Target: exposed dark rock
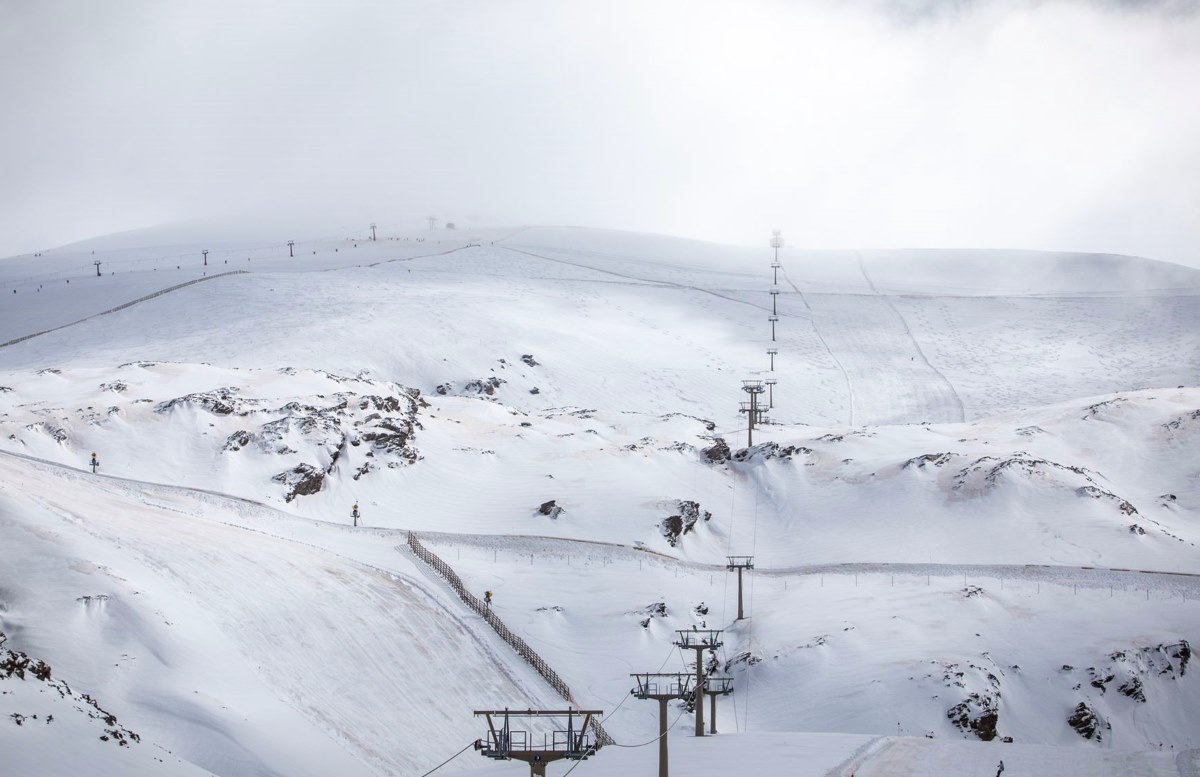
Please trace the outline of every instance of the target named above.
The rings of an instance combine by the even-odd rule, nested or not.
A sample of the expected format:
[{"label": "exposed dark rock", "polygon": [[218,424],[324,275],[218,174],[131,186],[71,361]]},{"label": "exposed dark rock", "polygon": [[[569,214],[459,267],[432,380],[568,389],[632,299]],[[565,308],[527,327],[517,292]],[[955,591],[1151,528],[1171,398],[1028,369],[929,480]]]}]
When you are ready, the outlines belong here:
[{"label": "exposed dark rock", "polygon": [[436,393],[440,395],[445,395],[449,394],[452,389],[452,384],[448,383],[444,383],[435,387]]},{"label": "exposed dark rock", "polygon": [[1121,405],[1129,401],[1121,396],[1113,399],[1107,400],[1091,405],[1085,409],[1085,414],[1081,420],[1088,420],[1099,415],[1100,411],[1104,409],[1110,409]]},{"label": "exposed dark rock", "polygon": [[550,500],[541,504],[537,509],[537,513],[543,515],[548,516],[552,519],[556,519],[565,512],[564,508],[556,505],[556,500]]},{"label": "exposed dark rock", "polygon": [[752,460],[762,460],[779,459],[783,461],[790,461],[793,456],[799,454],[811,454],[813,450],[800,446],[781,446],[774,442],[767,442],[753,447],[740,449],[732,455],[732,459],[739,462],[744,462]]},{"label": "exposed dark rock", "polygon": [[701,602],[693,608],[693,610],[697,616],[707,615],[709,611],[709,607],[703,602]]},{"label": "exposed dark rock", "polygon": [[180,397],[160,403],[155,409],[158,413],[164,413],[178,406],[185,405],[196,405],[215,415],[230,415],[238,411],[238,400],[236,395],[240,389],[233,387],[225,387],[206,392],[199,392]]},{"label": "exposed dark rock", "polygon": [[540,390],[538,387],[534,387],[529,390],[529,393],[535,395],[540,394]]},{"label": "exposed dark rock", "polygon": [[706,521],[711,520],[712,514],[707,511],[701,512],[699,502],[687,500],[681,500],[677,502],[678,514],[667,517],[660,522],[660,530],[671,546],[675,548],[681,536],[690,532],[701,517]]},{"label": "exposed dark rock", "polygon": [[126,391],[128,387],[127,384],[122,381],[114,381],[112,382],[100,384],[100,390],[110,391],[118,393]]},{"label": "exposed dark rock", "polygon": [[1125,500],[1108,491],[1093,485],[1076,488],[1076,494],[1079,496],[1086,496],[1098,499],[1108,499],[1116,502],[1118,507],[1125,515],[1137,515],[1138,511],[1132,504]]},{"label": "exposed dark rock", "polygon": [[494,376],[484,379],[480,379],[472,380],[466,383],[463,388],[463,393],[494,395],[496,391],[506,381]]},{"label": "exposed dark rock", "polygon": [[1167,423],[1163,424],[1163,428],[1172,431],[1180,430],[1185,426],[1189,425],[1189,422],[1200,420],[1200,409],[1187,413]]},{"label": "exposed dark rock", "polygon": [[640,614],[645,615],[639,622],[644,629],[648,627],[653,618],[663,618],[667,617],[667,608],[665,602],[655,602],[645,608]]},{"label": "exposed dark rock", "polygon": [[1118,687],[1118,691],[1125,696],[1132,698],[1139,702],[1145,703],[1146,699],[1140,678],[1134,676]]},{"label": "exposed dark rock", "polygon": [[762,662],[763,658],[759,655],[754,654],[750,650],[739,654],[724,663],[723,672],[728,673],[734,667],[740,664],[747,667],[755,665]]},{"label": "exposed dark rock", "polygon": [[966,732],[974,733],[981,741],[991,741],[996,738],[998,719],[998,695],[973,693],[964,700],[947,711],[947,716],[955,726]]},{"label": "exposed dark rock", "polygon": [[1049,460],[1033,458],[1022,452],[1003,459],[991,456],[980,457],[956,474],[954,490],[961,490],[974,483],[978,489],[986,492],[995,486],[1004,474],[1011,471],[1030,477],[1046,478],[1049,473],[1072,473],[1081,477],[1102,492],[1089,471],[1080,467],[1060,464]]},{"label": "exposed dark rock", "polygon": [[1097,714],[1095,710],[1084,702],[1080,702],[1066,722],[1080,735],[1087,740],[1103,741],[1103,733],[1111,730],[1111,725]]},{"label": "exposed dark rock", "polygon": [[702,455],[706,458],[709,463],[718,464],[729,460],[731,456],[731,451],[727,443],[721,438],[717,438],[712,446],[701,451]]},{"label": "exposed dark rock", "polygon": [[306,463],[301,463],[292,469],[273,476],[272,480],[283,484],[289,489],[284,498],[286,502],[290,502],[298,496],[315,494],[321,490],[325,476],[325,472]]},{"label": "exposed dark rock", "polygon": [[523,354],[520,358],[522,362],[531,367],[538,366],[538,362],[534,358],[532,354]]},{"label": "exposed dark rock", "polygon": [[1132,524],[1128,527],[1130,532],[1137,535],[1145,535],[1146,533],[1145,529],[1136,523]]},{"label": "exposed dark rock", "polygon": [[223,452],[236,452],[249,445],[253,437],[248,431],[240,430],[228,436],[223,447]]},{"label": "exposed dark rock", "polygon": [[931,464],[936,467],[940,467],[951,461],[954,457],[953,453],[945,452],[947,453],[934,453],[918,456],[911,458],[905,462],[902,468],[906,469],[913,466],[920,468],[924,468],[927,464]]}]

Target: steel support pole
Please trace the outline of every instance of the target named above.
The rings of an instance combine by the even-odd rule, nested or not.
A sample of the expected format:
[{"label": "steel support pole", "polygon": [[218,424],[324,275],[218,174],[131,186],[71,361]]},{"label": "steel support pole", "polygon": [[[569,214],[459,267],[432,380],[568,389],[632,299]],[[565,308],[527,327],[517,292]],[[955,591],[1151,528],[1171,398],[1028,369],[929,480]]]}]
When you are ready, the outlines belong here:
[{"label": "steel support pole", "polygon": [[743,567],[737,567],[738,579],[738,614],[737,619],[740,620],[744,619],[743,608]]},{"label": "steel support pole", "polygon": [[695,723],[695,737],[704,737],[704,715],[703,702],[704,698],[703,679],[703,662],[702,658],[703,646],[696,649],[696,674],[695,697],[695,710],[696,714]]},{"label": "steel support pole", "polygon": [[709,731],[710,735],[717,733],[716,726],[716,694],[709,694],[710,704],[710,726]]},{"label": "steel support pole", "polygon": [[669,772],[668,767],[668,758],[667,715],[668,715],[667,698],[658,698],[660,711],[659,742],[659,777],[668,777]]}]

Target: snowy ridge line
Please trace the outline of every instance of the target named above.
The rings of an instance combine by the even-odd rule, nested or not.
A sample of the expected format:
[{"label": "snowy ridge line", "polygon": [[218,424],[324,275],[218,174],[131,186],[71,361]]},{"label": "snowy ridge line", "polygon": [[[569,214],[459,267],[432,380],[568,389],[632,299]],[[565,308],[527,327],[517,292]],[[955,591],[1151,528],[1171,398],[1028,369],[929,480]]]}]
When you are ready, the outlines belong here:
[{"label": "snowy ridge line", "polygon": [[0,343],[0,348],[7,347],[35,337],[80,324],[98,317],[121,311],[132,306],[201,282],[237,274],[248,274],[248,271],[237,270],[220,273],[196,279],[172,286],[122,304],[112,308],[60,326],[19,337],[4,343]]},{"label": "snowy ridge line", "polygon": [[[569,703],[577,708],[581,708],[565,682],[522,638],[512,632],[493,611],[466,588],[458,574],[444,561],[421,544],[415,533],[408,532],[408,544],[416,557],[431,567],[447,580],[463,602],[479,615],[526,661]],[[598,748],[615,742],[599,722],[594,720],[592,724],[596,732],[596,740]]]},{"label": "snowy ridge line", "polygon": [[[880,574],[890,573],[914,576],[935,576],[940,578],[969,575],[1007,580],[1041,581],[1064,584],[1076,583],[1085,587],[1100,587],[1122,582],[1125,586],[1137,589],[1145,588],[1146,577],[1164,576],[1157,587],[1200,594],[1200,573],[1087,566],[1054,566],[1042,564],[949,564],[894,562],[842,562],[773,568],[756,565],[754,572],[768,577],[829,575]],[[565,554],[574,546],[593,547],[632,559],[645,557],[700,572],[727,572],[726,564],[689,561],[655,551],[617,543],[535,535],[502,535],[464,534],[424,531],[420,534],[427,542],[494,549],[532,551],[547,554]]]},{"label": "snowy ridge line", "polygon": [[[1054,566],[1042,564],[949,564],[894,562],[841,562],[770,568],[756,565],[755,573],[769,577],[887,573],[949,577],[963,574],[1009,580],[1041,581],[1097,587],[1121,581],[1134,588],[1145,587],[1146,578],[1160,577],[1161,588],[1200,593],[1200,573],[1088,566]],[[422,531],[421,536],[436,543],[487,548],[534,550],[546,553],[562,553],[574,546],[591,547],[632,558],[645,558],[672,563],[680,567],[705,572],[726,572],[726,564],[690,561],[645,548],[603,541],[533,535],[478,534]],[[320,524],[330,529],[350,533],[367,533],[382,537],[410,536],[412,532],[404,528],[366,527],[353,528],[344,524],[295,515],[250,498],[207,489],[146,481],[98,473],[94,475],[87,470],[18,452],[0,450],[0,454],[70,473],[172,492],[200,494],[254,507],[289,521]],[[250,526],[222,521],[216,522],[310,546],[361,563],[316,544]]]}]

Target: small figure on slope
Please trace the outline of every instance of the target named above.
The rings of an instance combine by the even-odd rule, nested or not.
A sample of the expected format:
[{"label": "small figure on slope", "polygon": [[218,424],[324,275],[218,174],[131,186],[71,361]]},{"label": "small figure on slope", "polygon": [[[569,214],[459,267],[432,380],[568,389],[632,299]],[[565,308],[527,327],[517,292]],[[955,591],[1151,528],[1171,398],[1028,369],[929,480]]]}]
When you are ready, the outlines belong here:
[{"label": "small figure on slope", "polygon": [[357,527],[360,516],[359,506],[357,502],[353,505],[351,514],[353,523],[353,526]]},{"label": "small figure on slope", "polygon": [[485,594],[484,599],[487,610],[491,609],[492,598],[493,594],[490,590],[484,592]]},{"label": "small figure on slope", "polygon": [[94,451],[91,455],[90,463],[93,473],[95,474],[99,466],[99,461],[96,453]]}]

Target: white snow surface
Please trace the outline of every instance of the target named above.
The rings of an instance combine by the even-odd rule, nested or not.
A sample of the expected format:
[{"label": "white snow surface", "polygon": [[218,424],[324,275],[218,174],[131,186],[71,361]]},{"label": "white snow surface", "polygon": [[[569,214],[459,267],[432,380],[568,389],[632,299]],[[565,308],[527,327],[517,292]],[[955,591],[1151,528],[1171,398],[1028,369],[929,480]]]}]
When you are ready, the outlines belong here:
[{"label": "white snow surface", "polygon": [[[581,706],[605,710],[605,728],[619,743],[576,765],[580,776],[650,771],[656,764],[657,705],[629,698],[630,672],[692,671],[672,642],[677,629],[724,628],[717,660],[736,690],[718,701],[718,737],[693,739],[691,716],[672,703],[672,766],[692,774],[996,774],[1105,775],[1197,775],[1200,670],[1187,663],[1200,620],[1200,272],[1140,258],[1008,251],[780,252],[779,285],[772,286],[771,250],[575,228],[519,228],[309,240],[250,243],[121,235],[0,263],[0,646],[51,666],[50,680],[0,674],[0,774],[422,775],[484,733],[474,709],[562,708],[566,703],[404,545],[413,531],[478,593],[495,592],[494,611],[565,679]],[[741,380],[777,379],[768,423],[747,447]],[[468,749],[441,771],[523,774],[521,762],[489,765]],[[739,621],[736,579],[724,570],[727,554],[754,555]],[[53,683],[89,696],[137,741],[105,740],[96,709]],[[1082,703],[1098,721],[1099,738],[1085,739],[1066,722]],[[697,502],[697,522],[677,539],[664,536],[663,519],[686,513]],[[993,714],[994,742],[952,719],[977,724]],[[772,287],[780,319],[771,341]]]}]

